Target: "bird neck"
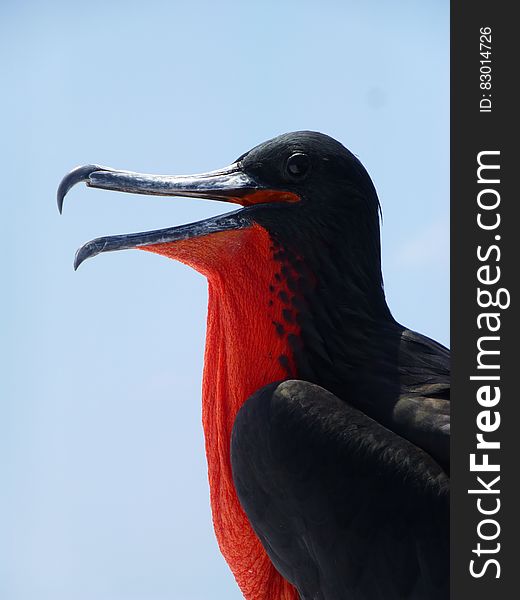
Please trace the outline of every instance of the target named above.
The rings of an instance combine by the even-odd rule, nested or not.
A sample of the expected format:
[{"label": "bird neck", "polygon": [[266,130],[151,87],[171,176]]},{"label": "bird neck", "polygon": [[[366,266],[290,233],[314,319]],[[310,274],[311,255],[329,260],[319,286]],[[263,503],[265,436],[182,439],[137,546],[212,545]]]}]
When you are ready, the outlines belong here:
[{"label": "bird neck", "polygon": [[[380,360],[387,351],[386,339],[398,340],[402,329],[394,320],[386,302],[382,280],[379,224],[376,205],[370,207],[360,203],[359,210],[348,213],[348,224],[341,210],[335,215],[318,218],[313,207],[302,206],[307,212],[299,219],[284,219],[272,236],[281,241],[285,258],[298,273],[294,290],[298,322],[300,326],[298,344],[294,345],[293,356],[299,377],[326,387],[335,392],[339,391],[334,382],[342,383],[359,381],[361,375],[376,364],[380,370]],[[312,229],[299,227],[298,223],[303,220],[315,224]]]}]

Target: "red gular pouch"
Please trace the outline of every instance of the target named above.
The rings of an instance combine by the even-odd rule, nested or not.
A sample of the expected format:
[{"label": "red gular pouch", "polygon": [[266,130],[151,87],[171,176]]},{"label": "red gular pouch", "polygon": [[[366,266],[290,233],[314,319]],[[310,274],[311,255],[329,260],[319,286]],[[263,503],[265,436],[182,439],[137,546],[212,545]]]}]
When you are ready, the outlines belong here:
[{"label": "red gular pouch", "polygon": [[296,376],[294,361],[289,339],[300,334],[296,314],[289,301],[293,293],[287,287],[287,277],[280,276],[283,267],[285,275],[291,267],[275,257],[276,247],[268,232],[258,224],[243,229],[222,231],[190,239],[142,247],[141,249],[177,260],[194,268],[208,278],[208,309],[206,347],[204,365],[202,417],[207,458],[212,512],[215,531],[220,548],[246,598],[250,600],[296,600],[297,592],[275,569],[253,530],[238,500],[232,476],[230,457],[230,437],[237,412],[250,395],[267,384]]}]

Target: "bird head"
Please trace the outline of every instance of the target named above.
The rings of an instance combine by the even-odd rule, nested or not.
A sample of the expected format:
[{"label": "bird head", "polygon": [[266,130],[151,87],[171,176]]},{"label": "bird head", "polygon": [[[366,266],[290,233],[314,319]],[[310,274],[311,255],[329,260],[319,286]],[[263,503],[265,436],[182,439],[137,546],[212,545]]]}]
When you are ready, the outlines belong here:
[{"label": "bird head", "polygon": [[[258,236],[250,236],[251,231],[261,230],[283,247],[293,247],[295,253],[305,262],[312,262],[317,246],[326,246],[340,254],[346,252],[349,261],[374,263],[374,268],[379,269],[379,242],[378,199],[372,181],[359,160],[340,143],[328,136],[316,132],[302,131],[281,135],[257,146],[223,169],[190,176],[166,176],[143,174],[94,165],[86,165],[75,169],[64,178],[58,190],[58,205],[61,212],[65,195],[75,183],[83,182],[90,187],[140,194],[193,197],[219,200],[242,205],[241,209],[194,223],[147,232],[101,237],[87,243],[78,250],[75,261],[75,269],[88,258],[104,252],[134,248],[149,250],[182,260],[207,274],[218,265],[225,264],[229,249],[249,245],[253,239],[259,249]],[[254,259],[254,248],[249,248],[248,259]]]}]

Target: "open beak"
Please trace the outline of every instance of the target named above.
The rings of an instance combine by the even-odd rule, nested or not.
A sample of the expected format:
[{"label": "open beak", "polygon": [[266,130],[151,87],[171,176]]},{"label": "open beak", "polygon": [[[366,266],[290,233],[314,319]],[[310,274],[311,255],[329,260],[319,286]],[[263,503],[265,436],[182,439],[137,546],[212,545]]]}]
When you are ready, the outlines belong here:
[{"label": "open beak", "polygon": [[[78,167],[70,172],[60,183],[57,194],[58,208],[61,214],[65,195],[75,184],[83,182],[90,187],[140,194],[168,196],[183,196],[226,201],[246,206],[275,202],[294,202],[300,199],[297,195],[287,191],[271,190],[260,184],[241,170],[239,163],[234,163],[226,168],[196,175],[178,176],[168,176],[144,174],[127,171],[120,171],[96,165],[87,165]],[[227,214],[186,225],[141,233],[128,234],[98,238],[87,243],[78,250],[74,264],[75,270],[86,259],[103,252],[134,248],[189,239],[231,229],[241,229],[253,225],[245,210],[239,210]]]}]

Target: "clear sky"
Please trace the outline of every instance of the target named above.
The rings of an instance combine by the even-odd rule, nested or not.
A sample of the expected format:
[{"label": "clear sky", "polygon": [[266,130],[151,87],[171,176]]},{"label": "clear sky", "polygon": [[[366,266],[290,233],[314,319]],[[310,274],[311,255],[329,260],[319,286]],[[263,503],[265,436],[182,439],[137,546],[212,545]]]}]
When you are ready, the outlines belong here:
[{"label": "clear sky", "polygon": [[358,155],[374,179],[383,207],[383,265],[388,301],[397,320],[448,345],[449,332],[448,210],[449,206],[449,5],[447,1],[348,1],[177,2],[1,0],[0,7],[0,78],[2,251],[0,421],[0,597],[4,600],[233,600],[241,597],[213,539],[200,418],[200,394],[206,308],[206,284],[202,277],[185,266],[148,253],[130,251],[99,256],[72,271],[75,248],[95,236],[171,226],[229,210],[229,206],[207,201],[132,196],[78,187],[68,197],[62,218],[55,207],[55,190],[63,174],[78,164],[94,162],[124,169],[173,174],[205,171],[226,165],[252,146],[287,130],[312,129],[333,135]]}]

